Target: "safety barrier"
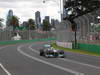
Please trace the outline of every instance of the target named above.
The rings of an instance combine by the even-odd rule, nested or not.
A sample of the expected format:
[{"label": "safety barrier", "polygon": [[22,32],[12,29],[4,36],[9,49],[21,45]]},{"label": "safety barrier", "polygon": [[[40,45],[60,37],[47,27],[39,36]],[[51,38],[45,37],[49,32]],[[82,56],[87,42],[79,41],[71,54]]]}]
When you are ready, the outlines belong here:
[{"label": "safety barrier", "polygon": [[42,39],[38,39],[28,40],[19,40],[7,41],[2,41],[1,40],[0,45],[5,45],[12,44],[21,43],[34,42],[41,41],[45,41],[56,40],[56,38],[46,38]]},{"label": "safety barrier", "polygon": [[96,53],[100,54],[100,43],[99,45],[91,44],[86,44],[78,43],[78,49],[90,52]]},{"label": "safety barrier", "polygon": [[56,41],[56,43],[57,45],[65,48],[69,48],[72,49],[72,43],[70,42],[62,42]]}]

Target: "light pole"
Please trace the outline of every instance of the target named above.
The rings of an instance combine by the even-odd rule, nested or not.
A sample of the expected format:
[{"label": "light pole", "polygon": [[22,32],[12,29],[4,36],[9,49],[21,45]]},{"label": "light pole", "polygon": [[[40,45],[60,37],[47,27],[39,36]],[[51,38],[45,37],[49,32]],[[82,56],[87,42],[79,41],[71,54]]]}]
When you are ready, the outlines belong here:
[{"label": "light pole", "polygon": [[29,25],[29,41],[30,39],[30,23]]},{"label": "light pole", "polygon": [[31,27],[29,23],[29,40],[33,39],[31,37],[31,28],[30,30]]},{"label": "light pole", "polygon": [[60,19],[61,21],[62,10],[62,6],[61,8],[62,4],[62,0],[58,0],[60,1],[58,2],[54,0],[43,0],[43,3],[47,3],[45,2],[50,1],[56,2],[59,7],[59,12],[60,10],[59,14],[60,12]]}]

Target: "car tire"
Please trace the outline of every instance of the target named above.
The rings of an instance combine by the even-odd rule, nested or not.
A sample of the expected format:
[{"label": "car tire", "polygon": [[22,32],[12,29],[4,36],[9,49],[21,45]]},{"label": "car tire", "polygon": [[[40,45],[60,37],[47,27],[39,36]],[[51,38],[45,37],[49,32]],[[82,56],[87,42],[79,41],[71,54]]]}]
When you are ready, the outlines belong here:
[{"label": "car tire", "polygon": [[44,50],[42,49],[40,49],[40,56],[43,56],[44,54]]},{"label": "car tire", "polygon": [[62,58],[66,58],[65,54],[64,56],[60,57]]},{"label": "car tire", "polygon": [[40,52],[40,56],[43,56],[43,53]]}]

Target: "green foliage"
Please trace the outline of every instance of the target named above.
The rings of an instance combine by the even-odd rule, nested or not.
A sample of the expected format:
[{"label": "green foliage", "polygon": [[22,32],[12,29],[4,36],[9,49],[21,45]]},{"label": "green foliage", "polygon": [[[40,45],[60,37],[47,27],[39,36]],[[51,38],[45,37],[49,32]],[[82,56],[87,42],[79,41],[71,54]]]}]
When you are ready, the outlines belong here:
[{"label": "green foliage", "polygon": [[4,26],[3,25],[3,22],[2,24],[3,20],[4,19],[0,18],[0,27]]},{"label": "green foliage", "polygon": [[13,30],[15,30],[16,27],[19,27],[19,20],[17,16],[12,16],[11,20],[10,21],[10,25],[13,26]]},{"label": "green foliage", "polygon": [[35,29],[35,21],[33,19],[29,19],[28,22],[28,29],[33,30]]},{"label": "green foliage", "polygon": [[1,23],[5,20],[2,18],[0,18],[0,27],[4,26],[3,25],[3,23]]},{"label": "green foliage", "polygon": [[46,20],[44,20],[43,23],[43,31],[49,31],[50,29],[50,23]]},{"label": "green foliage", "polygon": [[29,29],[28,22],[29,21],[24,21],[22,25],[23,25],[24,29],[24,30],[28,30]]}]

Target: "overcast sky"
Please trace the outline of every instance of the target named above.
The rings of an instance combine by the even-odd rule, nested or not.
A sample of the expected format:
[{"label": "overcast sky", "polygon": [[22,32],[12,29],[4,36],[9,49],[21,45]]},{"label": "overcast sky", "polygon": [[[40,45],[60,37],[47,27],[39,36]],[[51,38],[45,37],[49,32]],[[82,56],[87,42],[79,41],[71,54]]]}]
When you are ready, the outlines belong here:
[{"label": "overcast sky", "polygon": [[7,14],[10,9],[13,10],[14,15],[18,16],[19,17],[21,22],[26,20],[30,18],[34,18],[33,19],[35,18],[35,13],[36,11],[40,11],[41,12],[41,16],[43,20],[44,16],[48,16],[47,15],[51,16],[51,18],[60,19],[60,16],[58,12],[59,12],[59,8],[58,3],[59,1],[60,0],[56,0],[54,1],[58,1],[58,2],[53,2],[54,0],[47,1],[45,2],[47,3],[43,3],[43,0],[0,0],[0,17],[6,19]]}]

